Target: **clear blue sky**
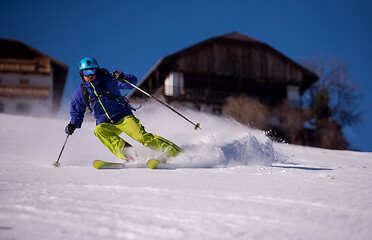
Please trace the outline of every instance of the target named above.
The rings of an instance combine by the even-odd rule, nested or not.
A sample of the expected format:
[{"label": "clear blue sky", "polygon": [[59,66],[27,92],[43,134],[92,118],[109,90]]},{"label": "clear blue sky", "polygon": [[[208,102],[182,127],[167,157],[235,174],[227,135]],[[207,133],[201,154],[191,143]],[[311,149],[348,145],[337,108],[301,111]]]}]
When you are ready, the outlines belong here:
[{"label": "clear blue sky", "polygon": [[357,130],[346,130],[347,138],[354,148],[364,151],[372,151],[372,142],[370,138],[372,131],[372,97],[370,93],[372,89],[372,1],[366,0],[310,0],[302,1],[296,0],[260,1],[240,0],[242,1],[194,0],[181,1],[173,0],[164,1],[160,0],[113,1],[109,0],[74,1],[8,0],[0,0],[0,36],[20,40],[65,63],[70,66],[63,103],[67,105],[74,89],[79,85],[80,79],[77,70],[79,60],[86,56],[94,56],[101,65],[111,71],[116,69],[135,74],[140,80],[156,62],[160,58],[211,37],[237,31],[266,43],[275,48],[295,61],[299,61],[303,58],[316,58],[320,53],[326,57],[331,52],[336,59],[345,61],[350,71],[350,79],[360,84],[360,92],[365,95],[360,108],[365,112],[364,121]]}]

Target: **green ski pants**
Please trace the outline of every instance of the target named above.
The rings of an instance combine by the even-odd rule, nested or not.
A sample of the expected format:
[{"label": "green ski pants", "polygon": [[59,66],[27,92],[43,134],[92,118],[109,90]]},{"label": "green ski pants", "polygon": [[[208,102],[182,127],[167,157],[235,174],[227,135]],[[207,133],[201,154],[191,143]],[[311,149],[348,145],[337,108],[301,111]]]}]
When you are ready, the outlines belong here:
[{"label": "green ski pants", "polygon": [[178,155],[182,150],[182,149],[170,141],[159,136],[155,135],[151,133],[147,133],[144,128],[136,117],[132,115],[129,115],[124,118],[115,124],[108,123],[104,123],[97,125],[94,131],[95,136],[115,155],[119,158],[125,160],[126,158],[123,153],[123,150],[126,143],[119,135],[123,132],[135,140],[139,142],[143,145],[153,150],[163,152],[166,157],[173,157]]}]

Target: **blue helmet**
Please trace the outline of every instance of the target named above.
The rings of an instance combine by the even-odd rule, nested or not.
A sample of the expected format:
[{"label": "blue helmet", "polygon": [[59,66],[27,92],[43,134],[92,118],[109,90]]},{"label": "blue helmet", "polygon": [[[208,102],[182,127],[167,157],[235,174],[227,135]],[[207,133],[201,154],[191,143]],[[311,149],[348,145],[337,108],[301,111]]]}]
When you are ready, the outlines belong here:
[{"label": "blue helmet", "polygon": [[86,57],[82,59],[79,64],[79,70],[90,69],[99,68],[98,62],[93,58],[91,57]]}]

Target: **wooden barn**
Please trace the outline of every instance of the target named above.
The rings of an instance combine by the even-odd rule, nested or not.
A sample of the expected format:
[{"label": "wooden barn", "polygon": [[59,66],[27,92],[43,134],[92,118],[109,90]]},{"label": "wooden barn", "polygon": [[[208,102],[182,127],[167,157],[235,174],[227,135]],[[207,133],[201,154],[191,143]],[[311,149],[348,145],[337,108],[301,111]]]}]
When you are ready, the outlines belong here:
[{"label": "wooden barn", "polygon": [[[160,59],[144,77],[138,86],[151,94],[164,96],[168,103],[177,102],[203,111],[219,113],[227,97],[244,93],[249,96],[254,97],[266,104],[273,106],[287,100],[294,105],[301,106],[300,95],[319,78],[316,75],[267,44],[237,32],[234,32],[217,37],[213,37],[170,55]],[[140,91],[133,91],[130,96],[133,99],[146,98]]]},{"label": "wooden barn", "polygon": [[54,113],[58,111],[61,101],[68,71],[68,66],[20,41],[2,38],[0,40],[0,112],[13,114],[36,115]]}]

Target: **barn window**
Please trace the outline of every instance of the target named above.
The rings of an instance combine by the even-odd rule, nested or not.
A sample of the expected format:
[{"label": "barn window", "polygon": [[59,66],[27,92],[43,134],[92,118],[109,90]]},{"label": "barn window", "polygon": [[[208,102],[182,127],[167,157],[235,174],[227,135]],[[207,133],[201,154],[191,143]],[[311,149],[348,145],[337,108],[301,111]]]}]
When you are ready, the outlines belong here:
[{"label": "barn window", "polygon": [[177,95],[183,92],[184,90],[184,78],[183,73],[177,72],[171,72],[165,80],[164,84],[165,88],[164,90],[166,96],[172,96]]},{"label": "barn window", "polygon": [[289,85],[287,88],[287,97],[289,104],[293,106],[298,107],[300,106],[300,100],[299,87],[297,86],[293,86]]}]

